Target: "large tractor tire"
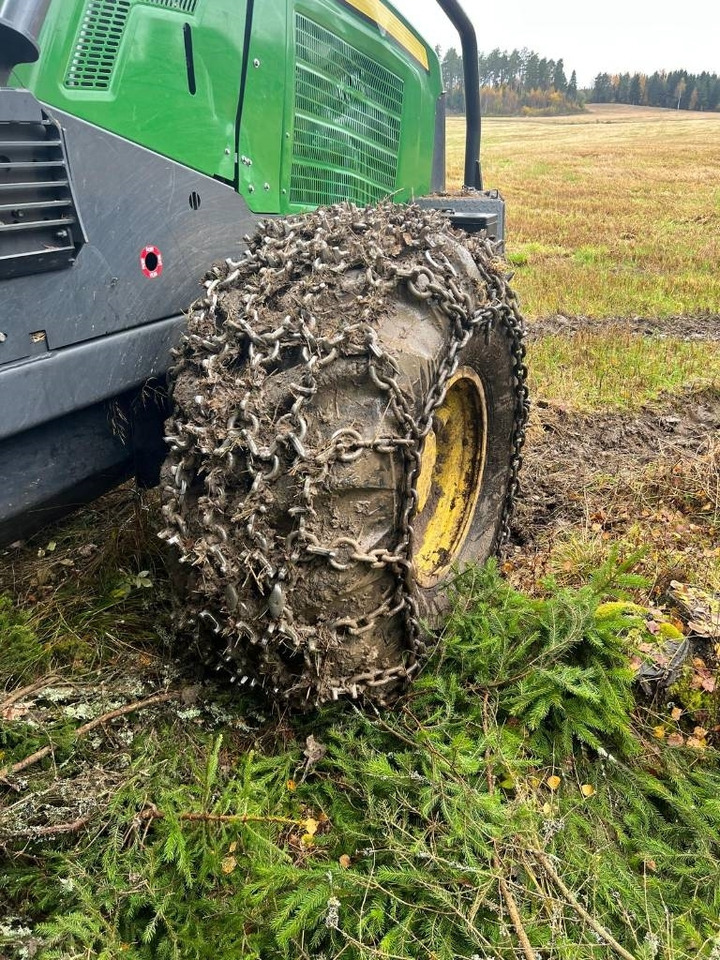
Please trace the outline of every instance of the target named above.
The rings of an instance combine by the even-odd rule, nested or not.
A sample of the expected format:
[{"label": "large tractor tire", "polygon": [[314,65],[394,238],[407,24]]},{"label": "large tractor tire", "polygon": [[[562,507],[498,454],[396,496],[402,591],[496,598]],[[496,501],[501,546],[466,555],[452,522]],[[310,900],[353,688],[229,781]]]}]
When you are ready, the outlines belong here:
[{"label": "large tractor tire", "polygon": [[259,684],[297,706],[361,694],[386,703],[421,666],[426,629],[436,624],[446,581],[468,561],[488,558],[507,534],[527,413],[522,321],[489,245],[455,232],[440,214],[389,204],[363,211],[349,205],[261,225],[244,260],[215,267],[204,299],[194,306],[173,375],[173,413],[167,429],[171,452],[164,469],[164,538],[176,547],[185,572],[182,625],[204,643],[212,635],[239,683]]}]

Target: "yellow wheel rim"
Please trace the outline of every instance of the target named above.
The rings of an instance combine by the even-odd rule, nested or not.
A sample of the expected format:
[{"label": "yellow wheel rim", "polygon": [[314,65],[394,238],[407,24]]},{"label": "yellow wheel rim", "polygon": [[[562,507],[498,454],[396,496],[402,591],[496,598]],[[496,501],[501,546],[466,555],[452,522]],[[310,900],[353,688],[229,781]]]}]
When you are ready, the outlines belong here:
[{"label": "yellow wheel rim", "polygon": [[416,545],[413,559],[417,578],[422,587],[434,586],[444,576],[459,557],[471,526],[481,488],[486,458],[487,432],[487,408],[482,381],[471,368],[462,367],[450,382],[444,402],[434,414],[433,428],[425,440],[417,483],[418,503],[415,524]]}]

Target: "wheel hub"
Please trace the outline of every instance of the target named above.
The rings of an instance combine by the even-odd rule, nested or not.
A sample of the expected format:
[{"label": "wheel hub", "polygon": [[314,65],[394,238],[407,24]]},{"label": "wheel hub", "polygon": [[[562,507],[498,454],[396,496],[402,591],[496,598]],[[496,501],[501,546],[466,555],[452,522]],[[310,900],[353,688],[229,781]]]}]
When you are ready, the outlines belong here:
[{"label": "wheel hub", "polygon": [[482,483],[486,457],[487,433],[487,405],[482,381],[471,367],[461,367],[449,383],[445,399],[434,415],[433,426],[424,443],[420,470],[417,480],[418,507],[415,520],[416,546],[413,559],[417,578],[421,586],[430,587],[438,583],[459,558],[472,523]]}]

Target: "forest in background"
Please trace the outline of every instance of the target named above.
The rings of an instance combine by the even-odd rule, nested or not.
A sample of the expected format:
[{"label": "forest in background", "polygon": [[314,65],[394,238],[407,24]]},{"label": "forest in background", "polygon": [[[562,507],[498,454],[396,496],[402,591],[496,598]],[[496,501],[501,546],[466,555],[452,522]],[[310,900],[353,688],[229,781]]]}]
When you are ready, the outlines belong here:
[{"label": "forest in background", "polygon": [[[592,88],[579,91],[575,69],[568,76],[563,59],[553,60],[526,49],[509,51],[496,50],[478,55],[483,113],[488,116],[526,115],[535,116],[570,114],[582,111],[585,102],[614,103],[688,110],[720,111],[720,76],[707,72],[692,74],[685,70],[657,71],[650,76],[639,72],[618,74],[601,73],[596,76]],[[465,88],[462,56],[452,46],[443,54],[438,47],[447,94],[447,105],[449,113],[463,113],[465,108]]]},{"label": "forest in background", "polygon": [[[479,65],[483,111],[485,115],[549,115],[573,113],[582,110],[582,100],[579,96],[576,73],[573,69],[568,79],[563,59],[552,60],[526,49],[509,52],[496,49],[487,54],[480,53]],[[449,112],[465,112],[465,89],[462,57],[455,48],[449,48],[441,59],[444,80],[447,93],[447,107]]]},{"label": "forest in background", "polygon": [[589,102],[626,104],[688,110],[711,111],[720,110],[720,76],[711,73],[692,74],[683,70],[669,71],[657,71],[649,76],[641,73],[612,75],[603,73],[597,75],[592,92],[588,98]]}]

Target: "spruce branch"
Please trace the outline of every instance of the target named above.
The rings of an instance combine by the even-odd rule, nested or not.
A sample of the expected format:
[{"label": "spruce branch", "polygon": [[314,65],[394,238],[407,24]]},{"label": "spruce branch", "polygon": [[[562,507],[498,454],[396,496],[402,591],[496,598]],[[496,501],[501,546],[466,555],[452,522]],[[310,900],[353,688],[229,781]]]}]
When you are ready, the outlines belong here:
[{"label": "spruce branch", "polygon": [[[100,716],[77,728],[74,732],[74,737],[77,741],[101,725],[128,714],[174,699],[179,695],[176,691],[168,691],[163,693],[154,695],[143,700],[130,703]],[[50,743],[11,766],[0,769],[0,782],[7,782],[7,778],[25,770],[44,759],[54,751],[54,744]]]},{"label": "spruce branch", "polygon": [[[183,811],[176,815],[177,820],[188,822],[194,822],[228,824],[262,823],[297,827],[305,829],[312,818],[300,820],[280,816],[241,814],[215,814],[204,812]],[[138,813],[135,819],[139,822],[144,822],[165,819],[169,814],[151,805]]]},{"label": "spruce branch", "polygon": [[560,877],[547,856],[541,850],[530,850],[529,852],[536,857],[545,872],[580,917],[624,960],[636,960],[635,956],[628,951],[617,942],[609,931],[593,917],[582,905]]},{"label": "spruce branch", "polygon": [[61,823],[35,827],[29,827],[13,831],[2,837],[2,839],[7,840],[18,838],[23,838],[36,839],[79,832],[84,827],[91,821],[93,814],[78,818],[71,822]]}]

